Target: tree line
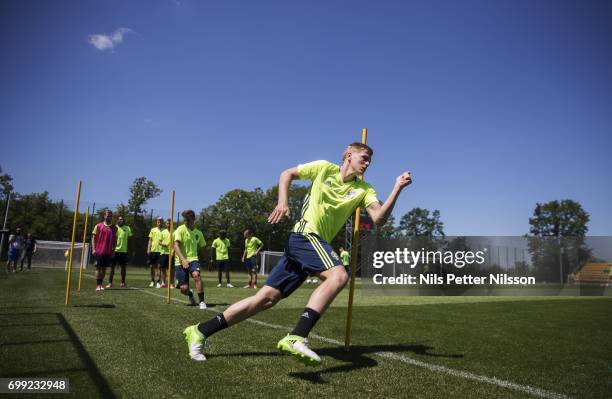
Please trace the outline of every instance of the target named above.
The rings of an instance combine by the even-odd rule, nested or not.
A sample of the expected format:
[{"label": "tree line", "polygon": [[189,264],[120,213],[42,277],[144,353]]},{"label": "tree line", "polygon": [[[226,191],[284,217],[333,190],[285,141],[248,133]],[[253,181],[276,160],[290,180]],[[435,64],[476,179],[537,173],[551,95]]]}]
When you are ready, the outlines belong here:
[{"label": "tree line", "polygon": [[[294,183],[289,190],[290,217],[275,225],[267,224],[267,217],[277,203],[278,185],[264,190],[258,187],[253,190],[234,189],[220,196],[216,202],[200,210],[196,224],[203,232],[209,244],[219,235],[220,231],[225,230],[232,244],[231,255],[233,259],[240,259],[243,249],[243,231],[249,227],[264,243],[264,250],[282,251],[288,235],[298,219],[308,187]],[[559,245],[563,245],[564,264],[569,265],[588,258],[591,254],[584,241],[588,228],[589,215],[577,201],[567,200],[537,203],[532,216],[529,220],[529,250],[533,263],[540,265],[541,273],[549,274],[559,269]],[[8,197],[12,191],[8,217],[10,230],[18,226],[25,232],[32,232],[38,240],[71,241],[73,211],[62,201],[51,200],[48,192],[24,194],[13,192],[12,177],[0,170],[0,189],[2,193],[2,209],[6,209]],[[134,232],[130,245],[130,256],[134,264],[145,263],[145,254],[149,231],[153,226],[146,207],[148,201],[160,195],[162,191],[155,183],[144,177],[137,177],[130,186],[130,197],[126,204],[121,203],[111,210],[116,214],[122,214]],[[406,237],[445,238],[445,233],[440,211],[415,207],[400,218],[398,224],[392,215],[384,226],[373,227],[367,234],[373,234],[381,238],[396,239]],[[106,208],[99,208],[90,219],[89,233],[94,223],[99,223]],[[343,228],[331,243],[334,248],[344,244],[345,232]],[[77,219],[77,239],[83,235],[84,217],[82,212]],[[201,256],[208,260],[210,251],[204,251]],[[569,267],[562,272],[566,275],[571,272]],[[560,240],[571,236],[572,240]],[[455,246],[461,244],[458,240]]]}]

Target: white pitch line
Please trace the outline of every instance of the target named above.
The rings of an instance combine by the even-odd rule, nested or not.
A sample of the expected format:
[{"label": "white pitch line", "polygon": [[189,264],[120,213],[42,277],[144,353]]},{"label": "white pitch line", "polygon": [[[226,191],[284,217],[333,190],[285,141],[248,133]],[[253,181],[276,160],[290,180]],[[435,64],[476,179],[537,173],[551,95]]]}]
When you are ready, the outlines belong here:
[{"label": "white pitch line", "polygon": [[[456,377],[471,380],[521,392],[538,397],[549,399],[571,399],[571,397],[563,394],[531,386],[511,382],[493,377],[489,377],[443,366],[420,361],[407,356],[392,352],[375,352],[372,354],[388,359],[399,361],[403,363],[450,375]],[[245,321],[267,327],[285,331],[291,331],[290,327],[277,325],[253,319],[246,319]],[[344,343],[337,340],[321,336],[313,333],[309,335],[310,337],[323,342],[343,347]],[[163,298],[167,296],[151,292],[138,288],[130,288],[147,294]],[[206,310],[217,313],[222,308],[207,309]],[[179,302],[187,303],[187,301],[175,298],[172,299]]]}]

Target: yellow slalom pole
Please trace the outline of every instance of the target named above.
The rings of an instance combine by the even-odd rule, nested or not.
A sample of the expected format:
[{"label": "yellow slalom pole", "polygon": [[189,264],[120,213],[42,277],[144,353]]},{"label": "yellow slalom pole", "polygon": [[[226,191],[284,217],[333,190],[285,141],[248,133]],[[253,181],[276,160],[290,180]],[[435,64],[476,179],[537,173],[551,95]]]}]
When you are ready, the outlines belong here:
[{"label": "yellow slalom pole", "polygon": [[175,200],[175,192],[173,189],[171,197],[170,224],[169,228],[170,232],[170,241],[168,250],[169,252],[168,262],[167,279],[167,292],[166,303],[170,305],[171,299],[171,287],[174,283],[174,278],[172,278],[173,247],[174,243],[173,232],[174,225],[173,224],[174,204]]},{"label": "yellow slalom pole", "polygon": [[77,292],[80,294],[81,285],[84,262],[85,248],[87,233],[88,225],[89,207],[87,207],[84,227],[83,238],[82,250],[80,262],[80,266],[78,284]]},{"label": "yellow slalom pole", "polygon": [[76,231],[76,227],[78,215],[79,201],[80,203],[81,186],[82,184],[80,180],[78,183],[76,204],[74,209],[73,224],[71,242],[69,254],[67,273],[67,279],[66,290],[65,303],[66,305],[70,304],[70,292],[71,282],[72,264],[74,248],[75,239]]},{"label": "yellow slalom pole", "polygon": [[[360,214],[361,209],[358,207],[355,212],[353,234],[351,250],[351,257],[350,261],[351,269],[349,296],[346,324],[345,337],[345,351],[348,351],[350,347],[352,322],[352,312],[354,296],[356,271],[357,266],[359,234]],[[367,129],[363,127],[361,144],[366,144],[367,138]]]}]

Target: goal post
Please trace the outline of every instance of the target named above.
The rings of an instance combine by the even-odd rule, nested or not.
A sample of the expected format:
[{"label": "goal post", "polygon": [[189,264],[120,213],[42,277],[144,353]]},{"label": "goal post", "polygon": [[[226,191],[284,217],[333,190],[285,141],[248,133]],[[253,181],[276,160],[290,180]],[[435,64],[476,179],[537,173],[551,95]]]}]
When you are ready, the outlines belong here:
[{"label": "goal post", "polygon": [[[32,268],[51,268],[66,269],[68,262],[71,242],[55,241],[46,241],[36,240],[36,251],[32,257]],[[83,266],[86,269],[89,262],[90,244],[88,243],[85,244],[74,242],[74,252],[72,260],[73,271],[80,268],[81,255],[84,251]]]},{"label": "goal post", "polygon": [[284,254],[284,252],[272,251],[263,251],[261,254],[260,266],[258,274],[263,276],[269,274],[272,268],[277,264],[280,259]]}]

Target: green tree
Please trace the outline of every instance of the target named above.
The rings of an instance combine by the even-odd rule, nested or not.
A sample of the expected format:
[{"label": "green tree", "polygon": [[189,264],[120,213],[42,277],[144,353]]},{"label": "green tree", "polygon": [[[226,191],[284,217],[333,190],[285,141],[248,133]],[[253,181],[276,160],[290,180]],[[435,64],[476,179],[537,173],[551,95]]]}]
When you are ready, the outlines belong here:
[{"label": "green tree", "polygon": [[130,188],[130,193],[131,195],[127,207],[133,215],[135,220],[137,216],[144,212],[143,206],[151,199],[160,195],[162,191],[155,183],[144,177],[137,177],[133,182]]},{"label": "green tree", "polygon": [[3,195],[2,199],[6,199],[9,193],[13,190],[13,186],[12,183],[13,179],[10,175],[6,173],[2,174],[2,169],[0,166],[0,189]]},{"label": "green tree", "polygon": [[588,229],[589,216],[578,202],[567,199],[560,201],[555,200],[543,204],[537,203],[535,208],[533,217],[529,219],[530,229],[530,234],[537,237],[584,237]]},{"label": "green tree", "polygon": [[265,250],[281,251],[284,247],[286,238],[295,223],[299,218],[304,196],[309,191],[307,187],[296,185],[289,188],[289,200],[290,216],[274,226],[267,223],[267,218],[276,205],[278,196],[278,187],[275,186],[265,191],[259,188],[249,191],[238,189],[232,190],[221,196],[217,202],[201,210],[197,223],[210,243],[217,236],[221,230],[225,230],[232,244],[230,254],[232,259],[240,259],[244,247],[243,231],[248,228],[253,229],[255,235],[263,241]]},{"label": "green tree", "polygon": [[440,214],[439,210],[435,210],[430,214],[429,210],[417,207],[405,214],[400,220],[399,227],[399,231],[402,235],[407,236],[444,237],[443,224],[440,220]]},{"label": "green tree", "polygon": [[585,244],[584,238],[588,229],[589,215],[578,202],[568,199],[560,201],[556,200],[542,204],[537,202],[533,216],[529,219],[530,229],[530,236],[528,246],[532,259],[537,277],[544,281],[554,281],[565,280],[568,274],[576,270],[585,261],[589,259],[591,251]]},{"label": "green tree", "polygon": [[385,224],[381,226],[376,227],[376,233],[377,237],[381,238],[390,239],[397,238],[399,231],[397,227],[395,226],[396,222],[394,215],[390,215]]},{"label": "green tree", "polygon": [[[17,227],[21,227],[24,233],[32,232],[37,239],[46,240],[67,241],[71,239],[73,216],[73,210],[69,209],[62,201],[56,202],[50,199],[47,191],[40,193],[34,193],[23,195],[14,192],[9,211],[9,227],[13,230]],[[84,215],[79,214],[77,226],[77,234],[82,234],[82,230],[84,222]]]},{"label": "green tree", "polygon": [[6,173],[2,174],[2,169],[0,166],[0,187],[1,195],[0,199],[2,202],[2,212],[0,215],[0,228],[2,228],[6,209],[9,205],[8,199],[10,194],[13,189],[12,182],[12,177]]},{"label": "green tree", "polygon": [[[133,263],[138,264],[146,264],[146,247],[148,240],[148,234],[151,227],[148,219],[142,215],[145,211],[144,206],[149,200],[159,196],[162,191],[154,182],[144,177],[139,177],[134,179],[130,188],[130,197],[128,201],[127,206],[122,203],[114,210],[117,214],[123,214],[124,218],[128,212],[132,215],[132,220],[127,222],[132,230],[133,234],[128,245],[129,256]],[[102,219],[98,211],[98,221]]]}]

